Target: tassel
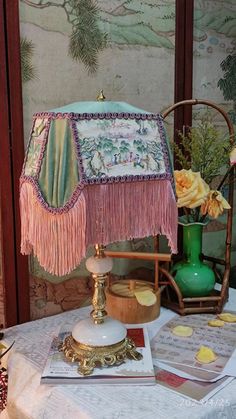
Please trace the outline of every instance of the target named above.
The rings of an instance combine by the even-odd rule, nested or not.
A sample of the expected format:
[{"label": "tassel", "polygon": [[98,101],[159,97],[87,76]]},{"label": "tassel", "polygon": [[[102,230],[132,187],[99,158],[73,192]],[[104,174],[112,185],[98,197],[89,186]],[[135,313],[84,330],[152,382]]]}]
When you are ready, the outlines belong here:
[{"label": "tassel", "polygon": [[82,192],[74,206],[66,212],[49,212],[41,203],[37,198],[36,194],[32,185],[27,182],[21,184],[20,199],[21,223],[21,253],[27,255],[33,252],[42,267],[47,271],[52,274],[61,276],[67,274],[77,267],[82,259],[86,254],[85,238],[86,218],[86,205],[84,196]]}]

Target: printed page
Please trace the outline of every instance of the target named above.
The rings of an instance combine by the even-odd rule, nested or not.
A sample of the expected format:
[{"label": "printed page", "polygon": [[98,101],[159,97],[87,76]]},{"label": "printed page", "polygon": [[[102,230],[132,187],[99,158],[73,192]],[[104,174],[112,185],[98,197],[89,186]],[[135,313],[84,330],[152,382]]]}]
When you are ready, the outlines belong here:
[{"label": "printed page", "polygon": [[[218,374],[223,373],[225,366],[231,357],[236,347],[236,323],[225,323],[223,327],[214,327],[208,326],[208,320],[217,318],[215,315],[207,314],[196,314],[183,317],[177,316],[162,327],[151,342],[152,355],[155,363],[155,359],[169,364],[173,363],[214,372]],[[195,357],[198,351],[202,345],[206,346],[212,349],[217,356],[216,361],[206,364],[199,363]],[[193,328],[193,334],[189,337],[180,337],[173,334],[172,329],[177,325],[189,326]]]},{"label": "printed page", "polygon": [[191,380],[206,382],[215,382],[224,377],[225,377],[226,374],[219,374],[214,372],[201,369],[197,368],[195,368],[184,365],[159,361],[155,359],[153,364],[161,369],[171,372],[181,377]]},{"label": "printed page", "polygon": [[[231,382],[234,379],[231,377],[226,377],[222,378],[216,382],[212,383],[208,383],[199,381],[193,381],[176,375],[170,372],[163,370],[159,368],[155,367],[156,379],[157,384],[165,387],[183,396],[202,403],[208,400],[221,389]],[[218,399],[219,407],[220,407],[220,399]],[[223,403],[223,398],[221,400]]]}]

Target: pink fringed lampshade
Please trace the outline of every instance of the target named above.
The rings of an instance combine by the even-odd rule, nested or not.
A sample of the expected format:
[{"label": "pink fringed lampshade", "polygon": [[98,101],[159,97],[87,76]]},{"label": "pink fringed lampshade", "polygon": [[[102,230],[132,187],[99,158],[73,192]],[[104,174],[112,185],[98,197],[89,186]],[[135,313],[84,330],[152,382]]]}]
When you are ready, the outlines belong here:
[{"label": "pink fringed lampshade", "polygon": [[[44,268],[52,274],[63,275],[72,271],[85,256],[88,246],[98,243],[102,244],[159,234],[166,235],[172,252],[177,253],[177,210],[172,169],[166,135],[161,115],[149,114],[125,104],[112,102],[96,103],[96,109],[88,105],[91,102],[85,102],[83,107],[76,104],[52,111],[34,114],[32,130],[21,177],[20,203],[21,207],[22,235],[21,252],[25,254],[33,253]],[[84,113],[85,108],[91,113]]]}]

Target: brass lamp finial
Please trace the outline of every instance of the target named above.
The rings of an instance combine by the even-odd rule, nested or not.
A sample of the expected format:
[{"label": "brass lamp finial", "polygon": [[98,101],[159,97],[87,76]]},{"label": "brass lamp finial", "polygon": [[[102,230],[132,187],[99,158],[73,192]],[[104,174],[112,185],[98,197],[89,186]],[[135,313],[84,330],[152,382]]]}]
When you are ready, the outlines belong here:
[{"label": "brass lamp finial", "polygon": [[97,97],[97,101],[104,101],[106,98],[103,93],[103,91],[102,89]]}]

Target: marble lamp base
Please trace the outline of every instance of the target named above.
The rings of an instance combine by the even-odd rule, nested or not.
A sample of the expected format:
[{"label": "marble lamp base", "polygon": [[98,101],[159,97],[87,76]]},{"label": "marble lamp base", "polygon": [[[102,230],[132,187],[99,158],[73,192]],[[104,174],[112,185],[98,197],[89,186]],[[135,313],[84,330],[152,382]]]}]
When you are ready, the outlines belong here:
[{"label": "marble lamp base", "polygon": [[95,367],[103,367],[119,365],[127,359],[141,360],[142,355],[136,351],[135,344],[131,339],[127,337],[127,331],[124,325],[120,322],[108,316],[105,307],[106,302],[105,291],[106,282],[108,275],[112,268],[112,259],[104,255],[104,246],[95,245],[96,254],[88,259],[86,263],[87,269],[91,272],[95,282],[95,288],[92,302],[93,308],[89,318],[78,322],[72,329],[72,334],[65,339],[63,344],[62,349],[67,359],[73,362],[78,362],[78,373],[82,375],[90,375],[93,371]]}]

